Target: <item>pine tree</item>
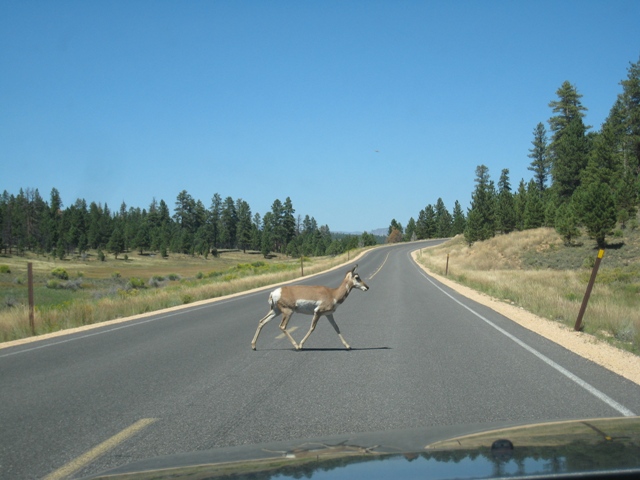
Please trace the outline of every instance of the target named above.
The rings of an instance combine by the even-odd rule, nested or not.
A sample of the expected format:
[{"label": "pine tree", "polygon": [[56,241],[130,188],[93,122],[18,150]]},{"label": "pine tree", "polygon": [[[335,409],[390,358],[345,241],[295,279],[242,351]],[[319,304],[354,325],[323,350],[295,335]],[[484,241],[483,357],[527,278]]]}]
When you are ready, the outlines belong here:
[{"label": "pine tree", "polygon": [[466,219],[460,203],[456,200],[454,204],[452,225],[451,234],[453,236],[464,233],[466,226]]},{"label": "pine tree", "polygon": [[549,148],[551,164],[551,173],[553,180],[553,186],[559,199],[567,202],[579,184],[580,171],[586,166],[588,149],[586,138],[586,130],[591,127],[586,127],[582,121],[586,109],[579,100],[583,97],[571,83],[566,80],[556,92],[558,100],[548,103],[555,115],[548,120],[553,135]]},{"label": "pine tree", "polygon": [[543,123],[539,123],[534,130],[534,140],[532,141],[533,147],[528,155],[532,160],[528,170],[533,171],[534,173],[534,178],[540,191],[544,192],[550,172],[551,164],[548,154],[548,147],[547,143],[546,130]]},{"label": "pine tree", "polygon": [[216,192],[213,196],[208,218],[208,229],[210,237],[210,242],[216,250],[220,245],[221,220],[222,202],[221,196]]},{"label": "pine tree", "polygon": [[273,228],[273,214],[270,212],[266,212],[263,218],[263,223],[261,245],[261,253],[266,259],[270,253],[273,249],[273,238],[272,234]]},{"label": "pine tree", "polygon": [[532,179],[528,185],[526,197],[524,220],[524,229],[532,229],[541,227],[544,223],[544,207],[541,196],[542,195],[535,180]]},{"label": "pine tree", "polygon": [[496,206],[496,229],[504,234],[509,233],[515,229],[516,221],[516,215],[513,196],[509,180],[509,169],[503,169],[498,184],[498,194]]},{"label": "pine tree", "polygon": [[599,248],[604,248],[606,245],[606,236],[610,234],[616,223],[616,213],[615,204],[612,192],[609,186],[597,180],[581,186],[575,193],[573,197],[580,220],[587,230],[588,234],[595,239]]},{"label": "pine tree", "polygon": [[519,231],[523,231],[525,227],[525,213],[527,198],[527,190],[526,185],[523,178],[519,184],[518,191],[514,195],[515,223],[515,228]]},{"label": "pine tree", "polygon": [[583,106],[580,100],[582,96],[570,82],[564,81],[562,85],[556,92],[558,100],[549,102],[549,106],[556,115],[551,117],[548,122],[553,133],[551,148],[553,150],[553,146],[561,137],[564,131],[573,119],[585,117],[583,111],[587,111],[587,108]]},{"label": "pine tree", "polygon": [[[430,204],[418,213],[419,215],[416,227],[416,232],[418,239],[429,239],[435,237],[436,229],[435,210],[433,206]],[[387,233],[390,234],[390,231]]]},{"label": "pine tree", "polygon": [[554,154],[551,172],[553,177],[553,187],[559,199],[563,201],[568,201],[580,184],[581,175],[587,164],[589,151],[589,141],[586,135],[586,129],[580,117],[574,117],[563,131],[561,136],[553,145],[553,150]]},{"label": "pine tree", "polygon": [[442,199],[438,198],[436,202],[435,211],[435,217],[436,229],[435,236],[438,238],[444,238],[449,237],[451,233],[451,229],[452,219],[451,215],[448,211]]},{"label": "pine tree", "polygon": [[476,170],[475,189],[472,195],[471,205],[467,217],[467,225],[464,233],[466,241],[470,244],[491,238],[495,233],[495,189],[493,183],[490,179],[488,168],[484,165],[479,165]]},{"label": "pine tree", "polygon": [[220,234],[221,244],[226,248],[235,248],[237,245],[236,232],[237,234],[237,214],[235,204],[232,197],[227,197],[224,201],[221,212],[221,236]]},{"label": "pine tree", "polygon": [[395,228],[402,236],[403,232],[403,228],[401,224],[394,219],[391,220],[390,225],[388,228],[388,236],[390,236]]},{"label": "pine tree", "polygon": [[238,220],[237,225],[237,239],[240,249],[241,247],[246,254],[246,249],[250,246],[252,229],[251,210],[249,204],[245,201],[239,198],[236,204]]},{"label": "pine tree", "polygon": [[297,234],[296,229],[296,221],[294,216],[295,210],[293,207],[290,197],[287,197],[285,200],[282,213],[283,217],[282,223],[283,223],[285,245],[289,244]]},{"label": "pine tree", "polygon": [[408,242],[417,239],[416,232],[415,234],[416,228],[416,223],[413,217],[410,217],[410,218],[405,229],[404,236],[404,241]]},{"label": "pine tree", "polygon": [[616,199],[619,219],[624,223],[627,219],[635,217],[640,196],[640,61],[630,64],[627,78],[620,82],[623,88],[623,92],[618,97],[602,129],[603,133],[608,129],[612,130],[615,147],[620,163],[620,169],[619,173],[620,179]]},{"label": "pine tree", "polygon": [[625,170],[635,171],[636,182],[640,173],[640,60],[635,63],[630,63],[627,79],[621,81],[623,92],[620,97],[624,108],[624,124],[626,128],[627,136],[625,140]]},{"label": "pine tree", "polygon": [[556,209],[556,216],[554,221],[556,230],[563,238],[565,245],[571,245],[574,238],[578,236],[580,232],[578,228],[578,221],[572,203],[563,203]]},{"label": "pine tree", "polygon": [[114,254],[115,258],[117,259],[119,254],[124,252],[125,247],[125,243],[123,231],[121,224],[116,224],[108,243],[107,248],[109,252]]}]

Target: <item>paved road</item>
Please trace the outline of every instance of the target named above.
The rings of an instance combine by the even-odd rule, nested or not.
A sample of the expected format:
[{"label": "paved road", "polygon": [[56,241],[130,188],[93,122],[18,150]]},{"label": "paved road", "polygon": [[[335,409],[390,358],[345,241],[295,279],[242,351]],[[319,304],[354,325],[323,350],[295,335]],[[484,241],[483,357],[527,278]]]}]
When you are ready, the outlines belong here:
[{"label": "paved road", "polygon": [[[408,257],[416,243],[376,249],[358,261],[360,276],[372,287],[368,292],[354,291],[334,316],[352,350],[346,351],[328,322],[323,318],[301,352],[295,351],[287,339],[281,337],[276,319],[264,328],[255,352],[249,346],[258,321],[267,312],[266,291],[81,333],[0,350],[0,477],[5,478],[76,478],[145,458],[217,447],[353,432],[498,422],[521,423],[560,419],[621,416],[640,412],[640,387],[524,329],[496,313],[457,294],[427,277]],[[347,267],[303,282],[338,285]],[[289,327],[300,327],[291,334],[299,341],[309,327],[309,316],[294,315]]]}]

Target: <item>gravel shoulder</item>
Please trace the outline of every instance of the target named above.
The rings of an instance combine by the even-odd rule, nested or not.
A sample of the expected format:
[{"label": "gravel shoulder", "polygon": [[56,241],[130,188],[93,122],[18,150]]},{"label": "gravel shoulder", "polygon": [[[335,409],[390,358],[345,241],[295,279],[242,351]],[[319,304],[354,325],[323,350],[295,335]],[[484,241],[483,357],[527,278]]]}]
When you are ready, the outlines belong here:
[{"label": "gravel shoulder", "polygon": [[[535,315],[521,308],[506,303],[457,283],[447,278],[434,273],[416,261],[416,264],[432,277],[462,295],[488,307],[526,328],[603,367],[635,383],[640,385],[640,357],[626,351],[617,348],[588,334],[576,331],[562,324]],[[412,253],[413,259],[417,255],[417,251]]]}]

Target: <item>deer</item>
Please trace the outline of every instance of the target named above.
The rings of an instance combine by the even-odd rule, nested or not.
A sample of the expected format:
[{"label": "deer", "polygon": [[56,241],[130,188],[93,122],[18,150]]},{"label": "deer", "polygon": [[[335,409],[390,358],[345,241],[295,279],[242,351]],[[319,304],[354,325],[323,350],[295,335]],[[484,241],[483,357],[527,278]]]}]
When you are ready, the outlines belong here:
[{"label": "deer", "polygon": [[[279,287],[271,292],[268,299],[270,310],[259,322],[251,344],[252,349],[256,351],[256,342],[263,327],[274,318],[282,314],[282,319],[279,327],[293,345],[296,350],[302,350],[304,344],[314,330],[320,317],[325,316],[335,330],[346,349],[350,350],[351,348],[342,335],[333,315],[339,305],[344,302],[353,288],[357,288],[363,291],[369,290],[369,286],[365,283],[355,271],[357,267],[357,263],[351,270],[347,272],[341,284],[336,288],[331,288],[324,286],[316,286],[296,285]],[[296,312],[309,315],[313,315],[310,329],[298,345],[287,329],[288,323],[292,315]]]}]

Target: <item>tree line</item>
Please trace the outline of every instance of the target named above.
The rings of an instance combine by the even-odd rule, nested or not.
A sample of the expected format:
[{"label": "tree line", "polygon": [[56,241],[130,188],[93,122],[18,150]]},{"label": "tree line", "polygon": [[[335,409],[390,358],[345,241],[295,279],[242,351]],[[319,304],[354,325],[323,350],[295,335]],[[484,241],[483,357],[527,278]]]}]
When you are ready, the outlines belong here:
[{"label": "tree line", "polygon": [[547,120],[549,132],[542,121],[535,126],[528,156],[531,160],[528,169],[534,173],[529,183],[521,179],[516,192],[512,191],[508,169],[503,169],[496,188],[485,165],[478,166],[464,236],[469,243],[489,238],[497,234],[546,226],[555,228],[569,245],[580,232],[581,226],[600,248],[606,247],[606,237],[612,234],[616,226],[637,228],[636,212],[640,199],[640,61],[629,65],[627,78],[621,81],[622,91],[618,96],[600,130],[590,131],[592,127],[584,124],[586,108],[581,101],[582,96],[574,85],[566,80],[556,92],[557,98],[549,103],[553,115]]},{"label": "tree line", "polygon": [[435,205],[429,205],[419,212],[417,221],[411,216],[405,228],[393,218],[388,229],[387,243],[454,236],[462,233],[469,244],[493,237],[497,232],[502,234],[545,226],[555,228],[569,245],[579,233],[582,226],[601,248],[606,245],[606,238],[616,226],[637,228],[637,208],[640,201],[640,61],[629,65],[627,78],[620,82],[622,89],[599,131],[589,131],[592,127],[584,124],[586,108],[581,101],[582,96],[574,85],[565,80],[556,92],[557,98],[549,103],[553,115],[547,120],[549,132],[542,121],[534,127],[532,144],[528,156],[531,160],[528,168],[534,175],[528,182],[520,180],[517,190],[513,192],[508,168],[502,170],[496,187],[485,165],[478,165],[475,174],[475,186],[466,217],[457,200],[451,215],[440,198]]},{"label": "tree line", "polygon": [[387,243],[395,243],[405,241],[411,241],[434,238],[446,238],[455,236],[464,232],[466,224],[466,218],[459,202],[456,200],[454,205],[453,212],[450,213],[443,202],[442,198],[438,198],[435,205],[429,204],[423,209],[419,213],[417,222],[412,216],[405,227],[395,219],[392,220],[388,228],[387,237]]},{"label": "tree line", "polygon": [[589,131],[592,127],[584,124],[586,108],[581,101],[582,96],[574,85],[566,80],[556,92],[557,98],[549,103],[553,115],[547,120],[549,133],[542,122],[538,123],[533,132],[532,146],[527,156],[532,160],[528,168],[534,176],[528,183],[521,179],[517,192],[512,192],[508,169],[503,169],[496,189],[486,166],[481,165],[476,168],[475,187],[464,233],[468,243],[489,238],[496,234],[544,226],[553,227],[563,236],[568,245],[579,233],[579,227],[583,227],[602,249],[606,244],[606,237],[612,234],[616,225],[637,227],[636,216],[640,190],[640,61],[629,65],[627,78],[620,82],[622,89],[599,131]]},{"label": "tree line", "polygon": [[129,207],[123,202],[118,211],[111,211],[107,205],[79,199],[65,209],[58,189],[52,188],[48,202],[43,199],[37,189],[21,189],[17,195],[10,194],[5,190],[0,198],[0,250],[7,254],[23,254],[28,251],[40,254],[51,254],[61,259],[73,254],[82,255],[93,249],[103,261],[107,252],[117,256],[130,251],[159,253],[165,258],[170,252],[204,256],[217,255],[219,249],[238,249],[260,251],[265,257],[273,252],[295,256],[317,256],[340,253],[359,246],[376,244],[376,239],[372,235],[350,236],[334,239],[327,224],[319,227],[314,217],[295,215],[295,210],[289,197],[283,202],[276,198],[270,210],[263,215],[253,213],[248,203],[242,199],[224,198],[215,193],[208,208],[199,200],[195,200],[185,189],[177,195],[172,216],[167,202],[153,200],[147,209]]}]

